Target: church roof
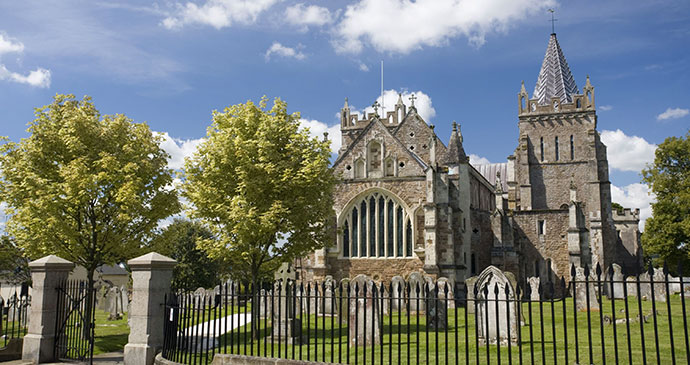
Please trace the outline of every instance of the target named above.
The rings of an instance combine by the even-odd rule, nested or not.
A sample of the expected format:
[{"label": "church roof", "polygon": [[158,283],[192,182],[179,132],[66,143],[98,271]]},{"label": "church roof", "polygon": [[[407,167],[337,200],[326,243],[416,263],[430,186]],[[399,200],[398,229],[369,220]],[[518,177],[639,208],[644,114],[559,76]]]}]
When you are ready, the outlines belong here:
[{"label": "church roof", "polygon": [[579,93],[577,86],[559,44],[555,33],[551,33],[546,52],[532,98],[537,99],[540,105],[544,105],[549,104],[552,97],[560,97],[561,103],[572,102],[572,95]]},{"label": "church roof", "polygon": [[505,163],[499,163],[476,165],[472,166],[493,185],[495,186],[498,181],[500,181],[502,191],[507,192],[508,190],[507,178],[508,174],[508,163],[504,162]]},{"label": "church roof", "polygon": [[458,131],[457,124],[453,121],[453,128],[450,139],[447,151],[440,161],[443,165],[456,165],[466,161],[467,157],[462,144],[463,140],[462,135]]}]

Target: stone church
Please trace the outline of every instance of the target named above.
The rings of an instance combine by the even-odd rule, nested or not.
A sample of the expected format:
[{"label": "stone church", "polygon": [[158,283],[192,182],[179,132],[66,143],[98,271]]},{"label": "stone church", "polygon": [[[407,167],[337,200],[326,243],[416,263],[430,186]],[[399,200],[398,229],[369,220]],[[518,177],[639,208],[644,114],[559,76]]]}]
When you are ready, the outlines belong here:
[{"label": "stone church", "polygon": [[336,237],[332,246],[315,251],[303,268],[304,274],[318,280],[330,275],[337,279],[365,274],[386,282],[396,275],[406,276],[413,271],[462,282],[490,265],[512,272],[520,279],[536,275],[545,280],[569,276],[571,264],[583,266],[601,264],[606,268],[614,262],[634,271],[640,267],[639,210],[612,211],[606,146],[601,142],[597,127],[594,90],[588,77],[580,93],[555,35],[551,34],[534,92],[530,98],[523,84],[517,96],[519,134],[517,147],[504,163],[472,166],[464,147],[460,126],[454,123],[447,146],[416,111],[413,95],[409,109],[400,97],[393,111],[378,116],[378,110],[365,116],[352,115],[347,100],[341,112],[342,147],[332,168],[341,179],[335,190]]}]

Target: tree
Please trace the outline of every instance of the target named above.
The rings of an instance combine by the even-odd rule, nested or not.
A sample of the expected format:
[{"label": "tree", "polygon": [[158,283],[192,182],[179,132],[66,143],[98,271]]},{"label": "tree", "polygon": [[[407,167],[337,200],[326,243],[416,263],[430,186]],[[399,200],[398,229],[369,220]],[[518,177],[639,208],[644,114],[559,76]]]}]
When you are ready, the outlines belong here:
[{"label": "tree", "polygon": [[203,240],[200,246],[212,256],[231,263],[233,272],[249,275],[255,287],[262,275],[282,263],[304,255],[328,243],[330,226],[328,219],[332,213],[332,195],[335,179],[329,164],[330,152],[329,141],[309,138],[308,131],[299,129],[299,113],[288,114],[286,103],[277,98],[270,110],[266,109],[267,99],[263,98],[258,106],[251,101],[226,108],[223,113],[214,111],[212,126],[208,129],[206,141],[200,145],[196,153],[185,162],[182,194],[192,203],[191,216],[202,220],[210,226],[217,240]]},{"label": "tree", "polygon": [[221,263],[208,257],[206,253],[197,247],[198,242],[203,239],[210,240],[214,239],[210,230],[197,222],[181,219],[175,219],[170,225],[163,229],[161,233],[153,239],[150,248],[157,252],[175,259],[177,263],[173,270],[172,288],[176,289],[193,290],[199,287],[209,288],[217,285],[223,272],[221,270]]},{"label": "tree", "polygon": [[674,271],[678,263],[684,266],[686,274],[690,268],[690,130],[685,137],[669,137],[657,147],[653,164],[642,171],[643,179],[649,186],[652,192],[656,195],[657,201],[652,204],[653,216],[646,221],[645,232],[643,236],[643,246],[646,252],[668,262]]},{"label": "tree", "polygon": [[171,188],[172,172],[167,167],[168,155],[159,146],[160,138],[154,136],[146,124],[134,123],[122,114],[101,116],[88,96],[79,102],[73,95],[56,95],[52,103],[35,111],[36,118],[29,125],[30,136],[17,143],[7,141],[0,148],[0,201],[6,202],[8,216],[7,231],[32,259],[47,254],[55,254],[85,267],[88,274],[88,288],[92,289],[94,272],[99,265],[117,263],[135,254],[160,221],[179,210],[178,194]]},{"label": "tree", "polygon": [[22,249],[7,235],[2,235],[0,238],[0,278],[14,284],[18,284],[30,282],[30,272],[28,266],[28,261],[24,254]]}]

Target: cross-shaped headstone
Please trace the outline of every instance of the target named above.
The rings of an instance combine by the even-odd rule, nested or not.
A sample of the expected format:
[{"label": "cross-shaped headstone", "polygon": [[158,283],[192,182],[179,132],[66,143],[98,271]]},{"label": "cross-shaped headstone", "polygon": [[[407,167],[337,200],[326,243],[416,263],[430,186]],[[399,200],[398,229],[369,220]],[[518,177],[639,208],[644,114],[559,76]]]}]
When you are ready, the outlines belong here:
[{"label": "cross-shaped headstone", "polygon": [[409,99],[411,102],[411,107],[414,107],[414,102],[417,98],[413,93],[409,98]]},{"label": "cross-shaped headstone", "polygon": [[378,101],[377,102],[376,100],[372,106],[374,110],[376,115],[378,115],[378,109],[380,105]]}]

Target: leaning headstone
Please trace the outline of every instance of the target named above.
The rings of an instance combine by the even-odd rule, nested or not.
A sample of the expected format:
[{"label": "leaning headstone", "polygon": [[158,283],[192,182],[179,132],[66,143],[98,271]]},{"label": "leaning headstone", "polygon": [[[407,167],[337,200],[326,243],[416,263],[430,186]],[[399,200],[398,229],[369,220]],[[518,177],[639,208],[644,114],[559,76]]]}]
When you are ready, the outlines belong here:
[{"label": "leaning headstone", "polygon": [[350,318],[350,345],[363,346],[369,346],[379,344],[381,340],[380,324],[381,316],[380,310],[376,302],[379,300],[380,296],[373,280],[367,276],[359,274],[351,282],[352,288],[350,298],[350,310],[349,314]]},{"label": "leaning headstone", "polygon": [[518,331],[519,315],[515,289],[517,284],[512,273],[502,271],[494,266],[489,266],[478,276],[476,284],[476,292],[477,308],[476,319],[479,341],[483,344],[507,344],[509,340],[513,343],[518,343]]},{"label": "leaning headstone", "polygon": [[527,280],[530,290],[530,301],[537,301],[537,302],[541,300],[539,289],[540,285],[540,277],[529,277]]},{"label": "leaning headstone", "polygon": [[465,280],[466,290],[466,309],[468,313],[475,313],[475,286],[478,278],[476,275]]},{"label": "leaning headstone", "polygon": [[446,305],[448,309],[455,309],[456,305],[455,301],[454,280],[442,277],[437,280],[437,284],[436,284],[439,288],[439,297],[445,305]]},{"label": "leaning headstone", "polygon": [[584,268],[580,267],[576,267],[575,284],[575,290],[574,295],[575,297],[577,310],[581,311],[594,310],[599,310],[599,302],[597,296],[598,293],[595,286],[596,280],[590,271],[586,273]]},{"label": "leaning headstone", "polygon": [[609,299],[624,299],[626,295],[624,291],[623,282],[625,278],[622,272],[622,267],[619,265],[614,263],[612,266],[612,274],[609,280],[611,280],[609,287],[612,287],[612,293],[609,293]]},{"label": "leaning headstone", "polygon": [[418,312],[424,312],[425,308],[424,306],[425,298],[424,296],[425,292],[425,282],[424,278],[420,273],[416,272],[411,272],[407,278],[407,282],[410,287],[410,297],[409,299],[410,303],[409,307],[412,314]]},{"label": "leaning headstone", "polygon": [[300,343],[297,329],[301,327],[300,321],[295,318],[295,309],[293,303],[292,296],[294,292],[292,289],[295,284],[296,274],[290,263],[285,263],[274,273],[275,281],[273,289],[275,293],[274,301],[274,323],[277,323],[273,328],[273,335],[278,341],[290,344],[296,344]]},{"label": "leaning headstone", "polygon": [[389,294],[392,299],[392,306],[391,308],[394,312],[405,308],[406,304],[405,297],[405,282],[403,276],[394,276],[391,280],[392,288],[392,292]]}]

